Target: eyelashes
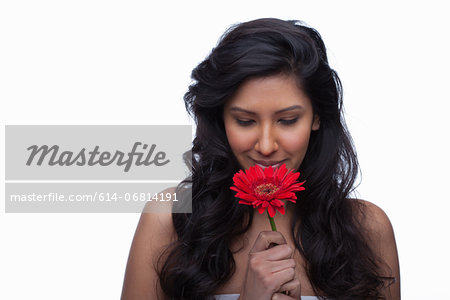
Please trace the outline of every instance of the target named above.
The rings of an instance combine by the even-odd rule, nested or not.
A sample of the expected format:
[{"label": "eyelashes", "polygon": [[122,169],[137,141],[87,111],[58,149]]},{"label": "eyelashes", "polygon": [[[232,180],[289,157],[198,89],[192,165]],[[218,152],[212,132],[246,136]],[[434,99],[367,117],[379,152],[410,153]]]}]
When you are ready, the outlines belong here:
[{"label": "eyelashes", "polygon": [[283,119],[279,120],[280,123],[284,125],[291,125],[296,123],[298,119],[298,117],[291,119]]},{"label": "eyelashes", "polygon": [[[244,120],[236,118],[235,119],[237,123],[237,124],[243,127],[247,127],[250,126],[256,122],[253,120]],[[294,117],[296,118],[286,119],[280,119],[278,122],[283,125],[289,126],[294,124],[298,121],[298,117]]]},{"label": "eyelashes", "polygon": [[251,123],[252,125],[254,121],[252,120],[247,120],[235,119],[238,124],[239,125],[245,127],[247,127],[251,125]]}]

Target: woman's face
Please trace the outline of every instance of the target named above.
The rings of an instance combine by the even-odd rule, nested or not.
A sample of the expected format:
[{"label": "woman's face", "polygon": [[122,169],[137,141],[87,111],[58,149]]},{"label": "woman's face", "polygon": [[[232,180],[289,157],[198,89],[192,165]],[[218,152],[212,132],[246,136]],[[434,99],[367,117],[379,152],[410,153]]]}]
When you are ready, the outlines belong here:
[{"label": "woman's face", "polygon": [[304,158],[308,146],[311,130],[319,130],[319,119],[313,115],[312,105],[309,99],[297,85],[293,77],[279,75],[270,77],[251,79],[243,83],[233,98],[228,101],[224,108],[224,123],[228,140],[234,154],[243,169],[246,169],[257,164],[264,168],[270,166],[277,167],[285,162],[287,169],[298,169]]}]

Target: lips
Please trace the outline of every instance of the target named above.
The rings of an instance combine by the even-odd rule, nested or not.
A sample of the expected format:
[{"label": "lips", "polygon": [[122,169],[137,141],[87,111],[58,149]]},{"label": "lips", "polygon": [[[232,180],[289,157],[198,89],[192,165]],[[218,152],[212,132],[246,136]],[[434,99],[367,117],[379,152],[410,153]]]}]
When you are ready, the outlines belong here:
[{"label": "lips", "polygon": [[285,160],[279,161],[272,161],[256,160],[252,160],[254,161],[256,165],[258,165],[262,168],[264,169],[268,167],[272,166],[272,168],[277,168],[283,164]]}]

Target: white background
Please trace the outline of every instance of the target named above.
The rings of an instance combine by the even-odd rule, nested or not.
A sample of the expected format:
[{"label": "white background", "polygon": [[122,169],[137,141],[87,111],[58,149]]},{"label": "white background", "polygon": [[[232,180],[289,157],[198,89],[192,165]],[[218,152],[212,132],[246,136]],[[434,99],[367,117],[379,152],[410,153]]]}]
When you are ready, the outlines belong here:
[{"label": "white background", "polygon": [[[448,234],[450,223],[448,215],[449,125],[449,20],[445,1],[374,1],[369,4],[364,1],[201,1],[168,1],[163,4],[149,1],[2,1],[0,8],[0,113],[1,169],[4,169],[4,124],[190,124],[181,99],[190,81],[190,72],[210,51],[226,28],[233,23],[264,17],[304,20],[320,32],[329,50],[330,62],[342,79],[347,120],[357,148],[362,170],[362,182],[359,188],[359,196],[375,203],[384,209],[390,218],[395,230],[400,257],[403,299],[450,299],[448,275],[450,271]],[[130,244],[139,216],[135,214],[7,214],[0,212],[0,246],[0,299],[119,299],[125,266]],[[4,184],[0,188],[3,206]]]}]

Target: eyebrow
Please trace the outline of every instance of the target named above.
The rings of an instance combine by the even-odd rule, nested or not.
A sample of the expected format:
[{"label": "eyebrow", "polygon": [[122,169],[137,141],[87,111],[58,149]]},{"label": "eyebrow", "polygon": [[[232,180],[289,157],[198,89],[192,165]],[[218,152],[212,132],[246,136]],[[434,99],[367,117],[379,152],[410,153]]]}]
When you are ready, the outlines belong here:
[{"label": "eyebrow", "polygon": [[[287,111],[298,109],[303,109],[304,107],[300,105],[294,105],[277,111],[274,113],[281,113]],[[247,113],[253,115],[257,114],[256,113],[236,106],[234,106],[230,108],[230,111],[237,111]]]}]

